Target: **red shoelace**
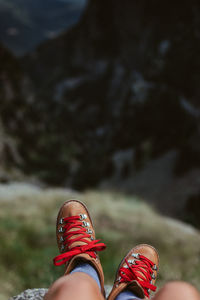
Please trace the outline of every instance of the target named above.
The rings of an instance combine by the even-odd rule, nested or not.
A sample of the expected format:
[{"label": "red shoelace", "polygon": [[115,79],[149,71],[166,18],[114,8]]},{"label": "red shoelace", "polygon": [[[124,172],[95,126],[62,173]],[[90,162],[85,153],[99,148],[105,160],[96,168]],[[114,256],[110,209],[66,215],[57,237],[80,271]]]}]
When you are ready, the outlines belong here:
[{"label": "red shoelace", "polygon": [[130,282],[134,280],[135,280],[140,284],[143,289],[145,296],[149,297],[150,290],[155,291],[156,291],[156,287],[152,283],[151,285],[153,270],[154,263],[150,260],[144,256],[139,254],[138,258],[134,259],[134,264],[130,264],[125,258],[125,260],[128,267],[129,268],[121,267],[119,271],[120,278],[119,282]]},{"label": "red shoelace", "polygon": [[[61,254],[57,256],[53,259],[54,263],[55,266],[59,266],[66,263],[68,261],[76,255],[83,253],[89,254],[91,258],[96,258],[96,251],[101,251],[105,249],[106,245],[103,243],[99,243],[100,240],[88,240],[87,238],[91,239],[91,235],[87,232],[89,228],[83,227],[83,222],[80,217],[81,216],[70,216],[72,217],[67,217],[62,219],[63,221],[63,226],[64,232],[62,236],[64,240],[62,244],[65,246],[65,250],[66,252]],[[70,245],[77,241],[86,243],[84,245],[76,246],[69,249]],[[73,228],[78,230],[71,231],[69,230]],[[78,235],[77,237],[73,238],[71,237]]]}]

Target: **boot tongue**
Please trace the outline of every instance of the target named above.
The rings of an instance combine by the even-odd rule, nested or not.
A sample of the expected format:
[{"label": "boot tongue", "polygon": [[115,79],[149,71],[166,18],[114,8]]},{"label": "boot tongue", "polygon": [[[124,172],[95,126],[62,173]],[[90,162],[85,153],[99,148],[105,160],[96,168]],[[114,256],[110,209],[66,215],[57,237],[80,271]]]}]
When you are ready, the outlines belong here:
[{"label": "boot tongue", "polygon": [[91,260],[90,256],[88,254],[84,253],[77,255],[70,260],[72,261],[69,261],[66,265],[67,267],[65,275],[66,274],[67,274],[71,272],[76,266],[82,262],[87,262]]},{"label": "boot tongue", "polygon": [[127,289],[133,292],[134,294],[140,298],[143,298],[141,299],[145,298],[145,293],[144,295],[143,289],[139,283],[135,280],[134,280],[128,284]]},{"label": "boot tongue", "polygon": [[[76,240],[78,241],[73,242],[68,248],[70,250],[75,247],[86,245],[87,245],[87,243],[82,241]],[[77,238],[83,238],[82,234],[76,234],[72,236],[69,240],[69,241],[74,239]],[[79,229],[73,228],[68,231],[69,232],[77,231]],[[89,242],[92,240],[86,237],[84,237],[84,240]]]}]

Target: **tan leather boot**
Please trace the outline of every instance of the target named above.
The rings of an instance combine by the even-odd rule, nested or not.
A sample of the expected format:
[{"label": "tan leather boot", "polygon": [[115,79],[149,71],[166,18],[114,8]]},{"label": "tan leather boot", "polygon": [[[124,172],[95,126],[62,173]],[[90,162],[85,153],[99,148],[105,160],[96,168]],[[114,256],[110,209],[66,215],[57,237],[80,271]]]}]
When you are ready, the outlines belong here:
[{"label": "tan leather boot", "polygon": [[54,258],[54,264],[57,266],[64,264],[66,264],[66,268],[65,275],[69,274],[74,268],[77,265],[81,262],[86,262],[92,265],[96,270],[99,276],[102,292],[105,296],[104,287],[104,276],[101,264],[98,256],[96,252],[104,250],[106,247],[104,243],[99,243],[100,240],[95,240],[95,233],[91,218],[87,209],[85,205],[81,202],[77,200],[69,200],[62,205],[58,214],[57,221],[56,231],[58,248],[61,254]]},{"label": "tan leather boot", "polygon": [[137,246],[130,250],[128,254],[124,257],[119,266],[114,283],[113,287],[107,300],[114,300],[120,292],[121,293],[124,289],[132,291],[137,297],[144,299],[149,298],[151,290],[154,291],[156,290],[155,283],[158,273],[159,257],[157,252],[151,245],[142,244]]}]

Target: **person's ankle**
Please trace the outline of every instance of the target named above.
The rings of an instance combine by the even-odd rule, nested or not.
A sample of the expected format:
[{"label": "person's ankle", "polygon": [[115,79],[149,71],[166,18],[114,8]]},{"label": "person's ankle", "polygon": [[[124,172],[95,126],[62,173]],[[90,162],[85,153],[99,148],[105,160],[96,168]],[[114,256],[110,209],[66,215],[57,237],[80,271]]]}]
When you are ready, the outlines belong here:
[{"label": "person's ankle", "polygon": [[80,272],[85,273],[91,277],[95,280],[100,290],[101,290],[101,286],[99,277],[97,272],[95,268],[90,264],[86,262],[80,262],[79,264],[75,266],[75,268],[69,273],[72,274],[76,272]]},{"label": "person's ankle", "polygon": [[117,296],[115,299],[116,300],[127,300],[142,299],[140,298],[131,291],[127,289],[126,289],[119,294]]}]

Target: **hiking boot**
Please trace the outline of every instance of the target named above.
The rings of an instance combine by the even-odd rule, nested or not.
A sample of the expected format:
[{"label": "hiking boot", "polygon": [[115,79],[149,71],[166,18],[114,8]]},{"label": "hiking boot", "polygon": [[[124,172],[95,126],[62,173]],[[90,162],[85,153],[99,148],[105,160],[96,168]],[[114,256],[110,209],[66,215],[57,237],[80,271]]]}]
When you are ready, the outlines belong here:
[{"label": "hiking boot", "polygon": [[129,290],[133,292],[137,297],[142,298],[150,298],[150,292],[156,290],[155,282],[157,277],[158,271],[159,257],[157,252],[151,245],[142,244],[137,246],[132,249],[128,253],[123,259],[120,264],[117,271],[116,276],[113,287],[107,300],[114,300],[118,294],[125,290]]},{"label": "hiking boot", "polygon": [[85,262],[91,264],[96,270],[98,274],[100,280],[101,288],[103,295],[105,295],[104,288],[104,277],[102,267],[98,256],[96,252],[104,250],[107,246],[103,243],[99,243],[100,240],[95,240],[95,233],[91,218],[87,209],[84,204],[77,200],[69,200],[62,205],[58,214],[57,221],[56,231],[58,248],[61,254],[54,258],[54,265],[57,266],[64,264],[66,265],[65,275],[69,274],[80,262]]}]

